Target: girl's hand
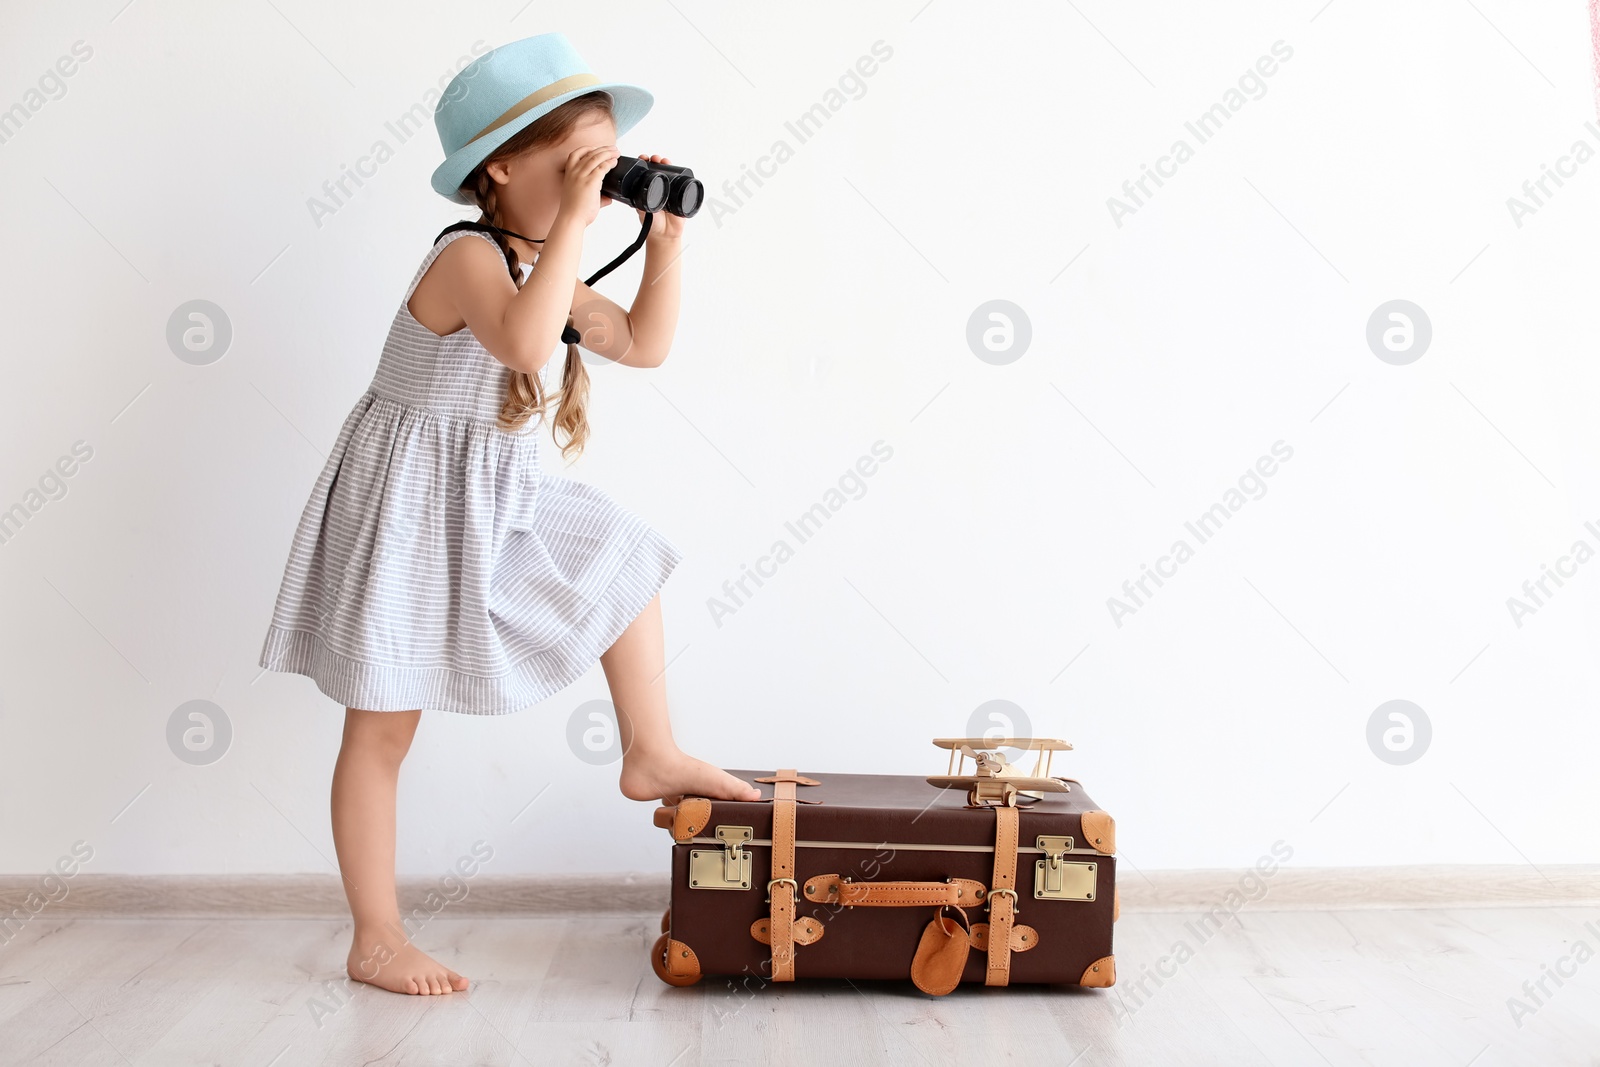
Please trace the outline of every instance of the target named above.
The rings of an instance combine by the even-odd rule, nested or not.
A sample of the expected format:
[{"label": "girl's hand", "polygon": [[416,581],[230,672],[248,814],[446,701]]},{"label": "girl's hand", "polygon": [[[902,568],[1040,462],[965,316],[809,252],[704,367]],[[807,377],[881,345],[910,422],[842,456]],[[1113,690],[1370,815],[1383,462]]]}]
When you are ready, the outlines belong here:
[{"label": "girl's hand", "polygon": [[[647,242],[660,238],[675,239],[682,237],[684,219],[664,209],[655,213]],[[651,154],[638,157],[648,162],[670,164],[670,159],[664,156]],[[645,212],[636,209],[641,225],[644,219]]]},{"label": "girl's hand", "polygon": [[621,153],[615,145],[576,148],[567,159],[561,199],[557,214],[579,219],[586,227],[594,222],[601,207],[611,202],[611,197],[600,195],[600,187],[605,176],[611,169]]}]

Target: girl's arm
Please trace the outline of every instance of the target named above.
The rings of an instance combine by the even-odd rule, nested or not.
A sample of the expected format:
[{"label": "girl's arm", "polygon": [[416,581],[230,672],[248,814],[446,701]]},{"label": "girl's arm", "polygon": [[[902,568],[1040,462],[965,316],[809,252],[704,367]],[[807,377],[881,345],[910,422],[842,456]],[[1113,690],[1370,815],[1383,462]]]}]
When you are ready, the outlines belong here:
[{"label": "girl's arm", "polygon": [[675,332],[680,310],[681,278],[680,263],[682,250],[681,219],[664,213],[662,217],[676,222],[680,232],[667,237],[653,229],[646,241],[646,258],[638,292],[633,302],[629,315],[634,335],[634,347],[621,362],[634,366],[659,367],[667,357]]},{"label": "girl's arm", "polygon": [[[581,335],[580,344],[596,354],[625,366],[660,367],[668,354],[675,332],[680,309],[683,218],[664,211],[656,213],[645,246],[645,261],[638,291],[628,311],[579,280],[573,292],[574,325]],[[640,157],[653,162],[671,163],[665,156],[649,155]]]},{"label": "girl's arm", "polygon": [[504,258],[484,242],[459,240],[440,253],[439,260],[452,257],[453,263],[445,271],[445,292],[473,334],[491,355],[512,369],[537,376],[556,347],[571,307],[584,231],[600,210],[599,184],[619,154],[614,145],[576,149],[568,162],[562,202],[525,284],[519,291],[507,273]]},{"label": "girl's arm", "polygon": [[626,310],[580,280],[576,283],[573,295],[574,325],[581,335],[580,344],[596,354],[624,366],[659,367],[665,359],[674,336],[679,312],[681,283],[678,263],[682,248],[681,236],[661,237],[654,233],[646,239],[644,271],[631,310]]}]

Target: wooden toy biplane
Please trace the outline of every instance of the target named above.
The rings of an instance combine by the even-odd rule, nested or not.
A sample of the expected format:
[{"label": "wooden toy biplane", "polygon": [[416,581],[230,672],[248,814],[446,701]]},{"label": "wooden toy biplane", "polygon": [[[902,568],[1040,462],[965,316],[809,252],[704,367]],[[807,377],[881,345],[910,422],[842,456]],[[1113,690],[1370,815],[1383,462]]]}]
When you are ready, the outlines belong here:
[{"label": "wooden toy biplane", "polygon": [[[1040,799],[1048,792],[1069,792],[1071,779],[1050,776],[1053,752],[1072,749],[1072,745],[1060,739],[1044,738],[935,738],[932,743],[951,752],[946,775],[928,776],[927,782],[942,788],[965,788],[968,792],[968,806],[1015,806],[1019,795]],[[1029,772],[1009,762],[1001,749],[1006,748],[1038,752],[1033,769]],[[969,774],[964,772],[966,758],[974,760],[974,770]]]}]

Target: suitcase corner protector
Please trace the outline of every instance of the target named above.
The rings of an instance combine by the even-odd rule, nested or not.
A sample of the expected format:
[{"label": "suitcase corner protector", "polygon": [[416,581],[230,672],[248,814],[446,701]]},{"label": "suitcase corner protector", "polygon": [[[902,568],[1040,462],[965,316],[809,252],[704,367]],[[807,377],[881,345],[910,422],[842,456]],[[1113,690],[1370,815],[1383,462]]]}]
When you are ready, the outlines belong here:
[{"label": "suitcase corner protector", "polygon": [[1097,809],[1092,809],[1082,813],[1080,820],[1081,829],[1086,840],[1095,850],[1104,854],[1114,854],[1116,841],[1115,822],[1110,813]]},{"label": "suitcase corner protector", "polygon": [[1078,984],[1085,987],[1111,987],[1115,981],[1115,966],[1114,955],[1108,955],[1092,962],[1084,972]]}]

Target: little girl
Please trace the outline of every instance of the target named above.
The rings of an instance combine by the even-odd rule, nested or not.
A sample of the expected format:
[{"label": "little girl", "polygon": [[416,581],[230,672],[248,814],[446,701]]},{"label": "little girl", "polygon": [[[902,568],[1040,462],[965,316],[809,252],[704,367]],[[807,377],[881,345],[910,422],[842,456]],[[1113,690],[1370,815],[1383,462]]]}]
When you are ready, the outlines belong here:
[{"label": "little girl", "polygon": [[[682,556],[671,542],[595,487],[541,472],[536,431],[548,412],[540,375],[575,306],[610,326],[583,335],[585,348],[628,367],[658,367],[667,355],[678,315],[682,218],[662,212],[653,218],[639,291],[627,312],[576,278],[584,230],[611,199],[600,194],[602,179],[620,155],[614,141],[648,111],[653,99],[643,88],[596,79],[561,34],[551,32],[489,50],[455,75],[435,110],[446,159],[432,177],[436,192],[479,209],[484,227],[443,234],[423,260],[397,311],[373,380],[347,417],[298,525],[260,665],[306,675],[347,710],[332,786],[332,831],[355,932],[346,967],[351,977],[399,993],[438,994],[467,988],[467,980],[411,945],[400,925],[394,878],[396,778],[424,708],[490,716],[517,711],[566,687],[600,661],[618,715],[622,794],[637,801],[681,796],[758,800],[757,788],[681,751],[673,740],[664,687],[664,648],[659,589]],[[554,426],[568,437],[561,452],[583,450],[588,376],[575,344],[568,343]]]}]

